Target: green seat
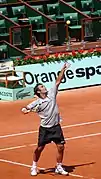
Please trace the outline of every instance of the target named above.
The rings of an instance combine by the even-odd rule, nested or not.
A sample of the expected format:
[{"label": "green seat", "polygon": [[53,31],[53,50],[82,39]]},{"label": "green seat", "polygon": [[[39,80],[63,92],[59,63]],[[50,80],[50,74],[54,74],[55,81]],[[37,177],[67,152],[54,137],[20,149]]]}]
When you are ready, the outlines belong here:
[{"label": "green seat", "polygon": [[75,25],[73,26],[68,27],[71,29],[81,29],[81,25]]},{"label": "green seat", "polygon": [[[92,5],[96,12],[96,10],[101,10],[101,1],[99,0],[92,0]],[[85,1],[83,2],[88,2],[90,0],[81,0],[82,2]]]},{"label": "green seat", "polygon": [[7,2],[7,0],[0,0],[0,4],[6,4]]},{"label": "green seat", "polygon": [[6,16],[8,16],[7,8],[5,7],[1,8],[0,9],[0,13]]},{"label": "green seat", "polygon": [[64,19],[65,21],[70,20],[70,26],[77,25],[78,25],[78,13],[63,13]]},{"label": "green seat", "polygon": [[78,39],[81,40],[81,25],[79,24],[78,17],[78,13],[63,13],[64,17],[64,19],[65,21],[70,20],[70,24],[68,30],[69,28],[69,33],[71,38],[76,38],[78,41]]},{"label": "green seat", "polygon": [[101,10],[98,10],[94,13],[97,15],[100,17],[101,17]]},{"label": "green seat", "polygon": [[32,26],[32,36],[35,36],[37,41],[40,42],[46,43],[45,42],[45,36],[46,30],[42,16],[36,16],[34,17],[29,17],[29,22]]},{"label": "green seat", "polygon": [[29,22],[33,27],[33,28],[36,32],[39,28],[41,30],[43,28],[44,24],[42,16],[36,16],[34,17],[29,17]]},{"label": "green seat", "polygon": [[54,20],[56,20],[56,15],[54,14],[52,15],[48,15],[48,17]]},{"label": "green seat", "polygon": [[43,5],[35,5],[30,7],[34,8],[39,11],[44,12],[43,7]]},{"label": "green seat", "polygon": [[91,11],[83,11],[83,13],[89,16],[91,16]]},{"label": "green seat", "polygon": [[93,8],[93,4],[92,0],[87,0],[89,1],[84,0],[86,1],[81,1],[82,11],[89,11]]},{"label": "green seat", "polygon": [[75,1],[70,1],[72,2],[68,2],[68,4],[74,7],[76,7],[76,5]]},{"label": "green seat", "polygon": [[91,16],[92,18],[96,17],[100,17],[100,13],[97,11],[93,11],[95,12],[91,12]]},{"label": "green seat", "polygon": [[24,5],[20,6],[12,7],[13,16],[20,17],[20,15],[25,14],[26,14],[25,6]]},{"label": "green seat", "polygon": [[0,21],[0,28],[6,27],[5,26],[5,20],[3,19],[1,20]]},{"label": "green seat", "polygon": [[[4,19],[0,20],[0,37],[2,37],[9,36],[9,32],[8,34],[6,24]],[[3,40],[3,39],[2,38],[2,40]]]},{"label": "green seat", "polygon": [[17,17],[13,17],[9,19],[11,19],[11,20],[17,23],[18,23],[18,18]]},{"label": "green seat", "polygon": [[0,52],[7,52],[8,50],[7,49],[7,45],[0,45]]},{"label": "green seat", "polygon": [[38,29],[34,31],[37,31],[37,33],[45,33],[46,31],[46,29]]},{"label": "green seat", "polygon": [[1,45],[0,46],[0,62],[4,62],[8,56],[8,50],[7,45],[3,44]]},{"label": "green seat", "polygon": [[57,16],[60,12],[59,3],[54,3],[56,4],[47,4],[47,10],[49,15],[56,14]]}]

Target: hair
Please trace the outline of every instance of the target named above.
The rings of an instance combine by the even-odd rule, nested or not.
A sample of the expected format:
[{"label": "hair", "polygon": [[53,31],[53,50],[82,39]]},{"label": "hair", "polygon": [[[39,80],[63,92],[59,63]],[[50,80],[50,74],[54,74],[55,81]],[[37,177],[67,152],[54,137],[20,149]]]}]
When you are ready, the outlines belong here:
[{"label": "hair", "polygon": [[36,92],[40,89],[39,88],[38,89],[39,85],[43,85],[41,83],[37,83],[35,87],[34,88],[34,94],[38,96],[39,97],[40,97],[40,93]]}]

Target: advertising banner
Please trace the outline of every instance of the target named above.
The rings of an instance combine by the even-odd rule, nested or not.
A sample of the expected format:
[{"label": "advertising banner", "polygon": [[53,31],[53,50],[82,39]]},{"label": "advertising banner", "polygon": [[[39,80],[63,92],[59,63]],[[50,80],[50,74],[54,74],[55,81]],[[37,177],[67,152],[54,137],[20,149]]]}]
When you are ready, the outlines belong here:
[{"label": "advertising banner", "polygon": [[20,88],[14,89],[10,89],[1,87],[0,90],[0,100],[11,101],[20,100],[24,99],[33,98],[34,94],[33,89],[33,87]]},{"label": "advertising banner", "polygon": [[[70,68],[66,70],[64,77],[59,87],[60,90],[69,89],[74,88],[87,86],[99,84],[101,83],[101,57],[97,57],[96,56],[92,57],[87,57],[84,59],[80,60],[76,59],[73,61],[67,61],[71,64]],[[25,74],[26,86],[30,86],[34,87],[37,83],[43,83],[47,88],[51,88],[53,83],[54,83],[60,71],[64,64],[64,62],[54,62],[47,64],[48,63],[40,64],[36,64],[20,66],[17,66],[16,69],[17,70],[25,71]]]}]

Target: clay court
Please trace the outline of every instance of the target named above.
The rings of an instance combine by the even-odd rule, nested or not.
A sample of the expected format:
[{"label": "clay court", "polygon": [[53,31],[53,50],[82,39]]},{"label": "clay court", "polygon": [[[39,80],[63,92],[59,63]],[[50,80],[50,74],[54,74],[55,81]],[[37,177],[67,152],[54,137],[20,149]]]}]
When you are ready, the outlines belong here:
[{"label": "clay court", "polygon": [[[40,172],[36,178],[53,179],[63,178],[74,179],[84,178],[85,179],[101,179],[101,155],[100,157],[101,149],[101,86],[92,87],[80,89],[63,91],[58,93],[57,100],[59,106],[61,115],[63,119],[62,123],[61,123],[66,141],[64,158],[63,162],[64,166],[69,172],[69,176],[55,175],[54,173],[54,169],[56,162],[56,148],[54,143],[48,144],[42,154],[38,164]],[[28,100],[25,100],[13,102],[0,102],[0,179],[31,179],[35,177],[30,176],[30,168],[32,164],[32,160],[33,152],[37,144],[37,139],[39,122],[39,118],[36,113],[31,113],[27,115],[21,114],[21,108],[33,100],[32,99]]]}]

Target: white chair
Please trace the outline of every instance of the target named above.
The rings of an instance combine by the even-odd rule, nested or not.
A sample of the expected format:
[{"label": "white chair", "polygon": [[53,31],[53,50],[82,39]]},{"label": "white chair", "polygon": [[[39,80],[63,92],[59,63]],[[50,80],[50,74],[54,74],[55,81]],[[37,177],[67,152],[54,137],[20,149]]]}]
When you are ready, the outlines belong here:
[{"label": "white chair", "polygon": [[[16,85],[20,82],[24,88],[25,86],[25,76],[23,71],[17,71],[13,68],[15,67],[9,67],[5,66],[5,67],[0,68],[0,83],[5,83],[5,87],[8,88],[8,85],[11,84],[12,88],[16,87]],[[20,75],[19,77],[17,74],[18,72]]]}]

